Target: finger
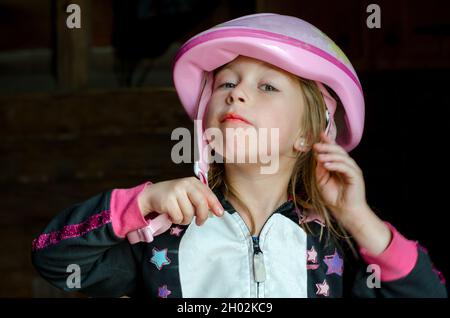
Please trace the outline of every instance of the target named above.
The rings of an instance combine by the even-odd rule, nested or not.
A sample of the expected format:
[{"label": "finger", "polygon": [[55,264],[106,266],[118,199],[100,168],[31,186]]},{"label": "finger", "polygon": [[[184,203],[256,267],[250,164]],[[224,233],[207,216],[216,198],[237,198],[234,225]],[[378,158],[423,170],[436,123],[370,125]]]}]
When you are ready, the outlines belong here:
[{"label": "finger", "polygon": [[348,155],[346,151],[340,146],[336,144],[324,143],[315,143],[313,147],[314,151],[318,152],[319,153],[338,153]]},{"label": "finger", "polygon": [[334,140],[324,132],[321,132],[320,136],[322,141],[323,140],[326,143],[332,144],[336,144],[335,140]]},{"label": "finger", "polygon": [[189,224],[195,214],[195,209],[191,202],[191,201],[186,192],[183,192],[183,193],[177,196],[177,201],[182,213],[183,217],[182,224],[185,225]]},{"label": "finger", "polygon": [[208,206],[215,215],[219,217],[223,215],[224,209],[221,204],[217,197],[211,189],[204,184],[199,181],[196,185],[198,189],[202,192],[205,197],[207,201]]},{"label": "finger", "polygon": [[356,172],[351,167],[346,164],[342,162],[326,162],[323,167],[329,171],[332,171],[341,173],[347,180],[351,182],[356,180],[357,176]]},{"label": "finger", "polygon": [[324,162],[322,163],[329,162],[342,162],[346,163],[357,171],[359,172],[360,170],[359,166],[357,164],[351,157],[347,155],[343,155],[339,153],[324,153],[320,154],[316,154],[318,155],[316,157],[319,162]]},{"label": "finger", "polygon": [[323,165],[323,163],[319,162],[318,161],[316,168],[316,178],[319,185],[323,185],[327,183],[330,177],[330,173]]},{"label": "finger", "polygon": [[208,204],[206,199],[202,192],[197,190],[198,189],[192,189],[192,191],[189,191],[188,194],[190,200],[194,206],[195,207],[196,225],[200,225],[204,223],[208,217],[209,212],[208,208]]},{"label": "finger", "polygon": [[183,214],[179,206],[177,199],[172,199],[174,200],[170,202],[167,207],[167,213],[169,216],[172,223],[177,224],[181,224],[183,220]]}]

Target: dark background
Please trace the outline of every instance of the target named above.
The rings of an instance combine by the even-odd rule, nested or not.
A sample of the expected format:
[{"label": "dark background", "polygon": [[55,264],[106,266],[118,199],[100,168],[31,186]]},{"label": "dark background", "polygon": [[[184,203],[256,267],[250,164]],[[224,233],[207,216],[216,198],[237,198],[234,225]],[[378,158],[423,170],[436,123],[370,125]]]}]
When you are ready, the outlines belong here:
[{"label": "dark background", "polygon": [[[366,100],[366,125],[361,144],[351,153],[364,172],[369,203],[383,219],[390,221],[408,238],[417,240],[428,249],[437,268],[449,277],[448,219],[450,194],[448,190],[448,154],[450,90],[450,2],[442,0],[412,1],[352,1],[254,0],[250,1],[152,0],[86,0],[50,1],[0,0],[0,284],[0,297],[76,297],[80,295],[62,293],[47,284],[32,268],[30,260],[31,241],[58,211],[107,189],[132,187],[147,180],[158,181],[192,175],[192,164],[174,165],[170,159],[172,129],[179,127],[193,128],[176,97],[171,78],[171,65],[175,52],[185,40],[206,28],[238,16],[259,12],[273,12],[298,16],[312,23],[332,38],[349,57],[360,77]],[[79,3],[82,11],[82,29],[69,30],[65,26],[66,8],[69,3]],[[367,5],[373,2],[381,6],[381,29],[370,29],[366,27]]]}]

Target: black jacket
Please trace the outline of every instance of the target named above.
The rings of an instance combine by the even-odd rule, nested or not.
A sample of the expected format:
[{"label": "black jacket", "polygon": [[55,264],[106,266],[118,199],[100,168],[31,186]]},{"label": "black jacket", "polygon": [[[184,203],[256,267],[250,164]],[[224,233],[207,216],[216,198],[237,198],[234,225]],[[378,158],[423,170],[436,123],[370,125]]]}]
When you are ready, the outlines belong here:
[{"label": "black jacket", "polygon": [[[287,201],[275,210],[264,226],[258,238],[252,238],[243,220],[219,190],[214,190],[226,211],[223,217],[211,217],[200,227],[193,222],[189,225],[174,225],[167,231],[157,236],[149,243],[130,244],[126,238],[126,234],[152,222],[143,218],[137,205],[136,197],[148,183],[129,189],[117,189],[104,192],[63,211],[53,219],[32,244],[32,260],[35,267],[45,279],[58,288],[69,291],[80,291],[93,297],[117,297],[125,295],[139,297],[381,297],[448,297],[441,274],[434,268],[426,251],[416,242],[407,240],[390,225],[393,237],[388,249],[375,258],[364,254],[357,260],[345,247],[345,243],[327,239],[328,230],[320,220],[307,218],[296,210],[292,201]],[[80,285],[74,287],[66,282],[73,272],[67,270],[72,263],[80,269]],[[379,286],[367,263],[375,264],[381,273]],[[308,233],[298,224],[307,222],[313,233]]]}]

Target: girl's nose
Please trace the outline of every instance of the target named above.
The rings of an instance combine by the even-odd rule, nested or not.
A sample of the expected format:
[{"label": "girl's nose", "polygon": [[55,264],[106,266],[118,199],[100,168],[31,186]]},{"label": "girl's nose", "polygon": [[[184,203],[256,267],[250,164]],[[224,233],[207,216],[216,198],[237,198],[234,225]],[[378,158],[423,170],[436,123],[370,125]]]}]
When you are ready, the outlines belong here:
[{"label": "girl's nose", "polygon": [[247,101],[247,99],[241,88],[235,87],[235,88],[231,90],[226,99],[227,104],[231,104],[230,105],[238,103],[246,103]]}]

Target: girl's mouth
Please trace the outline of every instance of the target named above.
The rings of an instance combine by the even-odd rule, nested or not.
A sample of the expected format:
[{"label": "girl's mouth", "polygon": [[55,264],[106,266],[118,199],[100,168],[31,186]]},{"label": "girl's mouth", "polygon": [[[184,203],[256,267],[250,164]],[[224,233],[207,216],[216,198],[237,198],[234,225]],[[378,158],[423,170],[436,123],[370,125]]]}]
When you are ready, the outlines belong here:
[{"label": "girl's mouth", "polygon": [[220,122],[221,123],[225,122],[226,121],[232,121],[243,122],[247,124],[252,125],[250,122],[241,116],[235,113],[227,113],[221,117]]}]

